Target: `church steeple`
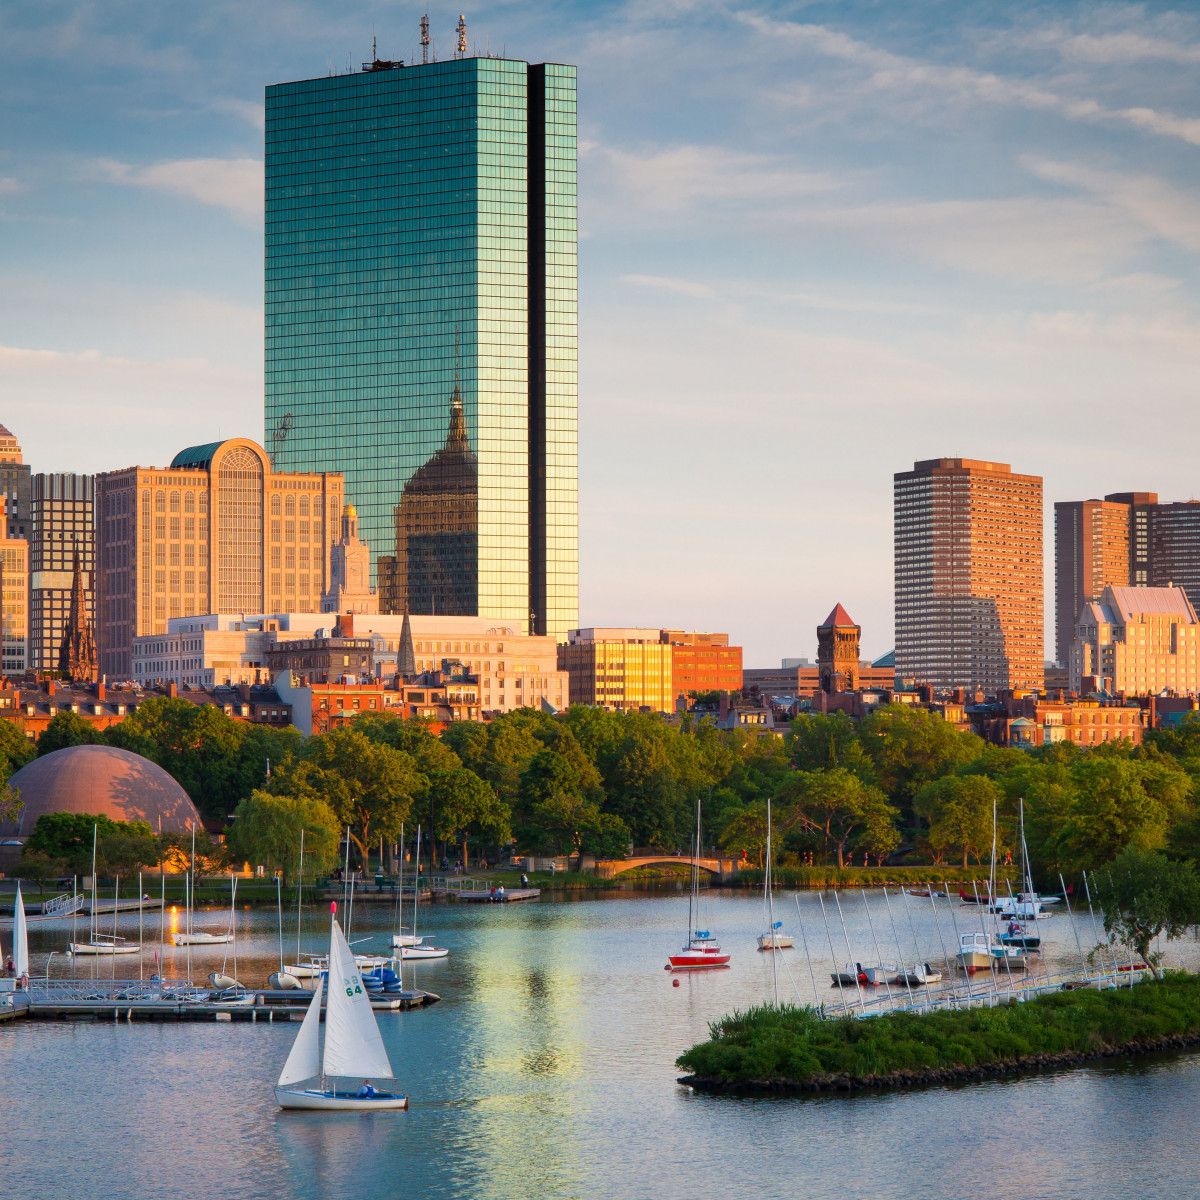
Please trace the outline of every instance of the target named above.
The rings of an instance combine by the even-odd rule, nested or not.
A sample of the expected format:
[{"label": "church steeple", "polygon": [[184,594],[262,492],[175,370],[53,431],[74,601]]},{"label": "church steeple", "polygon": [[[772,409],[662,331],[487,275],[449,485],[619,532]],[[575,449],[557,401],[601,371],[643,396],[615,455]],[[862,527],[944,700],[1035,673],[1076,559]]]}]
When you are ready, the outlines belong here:
[{"label": "church steeple", "polygon": [[59,657],[59,671],[62,676],[75,682],[94,682],[98,677],[97,657],[92,626],[87,617],[86,595],[79,553],[76,548],[73,558],[73,573],[70,610]]},{"label": "church steeple", "polygon": [[406,609],[403,619],[398,654],[397,671],[401,679],[413,678],[416,674],[415,651],[409,614]]}]

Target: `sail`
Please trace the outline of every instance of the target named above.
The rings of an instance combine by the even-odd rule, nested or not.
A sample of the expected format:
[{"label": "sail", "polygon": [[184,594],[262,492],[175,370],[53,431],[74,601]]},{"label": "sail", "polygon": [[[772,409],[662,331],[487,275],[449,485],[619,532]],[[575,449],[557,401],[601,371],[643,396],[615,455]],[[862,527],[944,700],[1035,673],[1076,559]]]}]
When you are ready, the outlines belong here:
[{"label": "sail", "polygon": [[18,979],[29,975],[29,958],[26,916],[19,881],[17,885],[14,909],[13,942],[13,956],[15,967],[15,975]]},{"label": "sail", "polygon": [[295,1041],[278,1081],[278,1086],[285,1087],[317,1076],[320,1071],[319,1037],[320,1015],[324,984],[323,977],[319,976],[315,990]]},{"label": "sail", "polygon": [[324,1053],[324,1074],[337,1077],[392,1078],[392,1069],[354,957],[335,917],[332,924],[328,974],[329,978]]}]

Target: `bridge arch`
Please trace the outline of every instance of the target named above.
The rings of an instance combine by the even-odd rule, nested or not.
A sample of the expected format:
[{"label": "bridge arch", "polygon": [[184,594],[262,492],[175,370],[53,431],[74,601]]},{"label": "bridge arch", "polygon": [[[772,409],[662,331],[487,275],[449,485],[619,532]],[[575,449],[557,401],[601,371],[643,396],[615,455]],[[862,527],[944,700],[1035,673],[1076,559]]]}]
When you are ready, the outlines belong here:
[{"label": "bridge arch", "polygon": [[596,873],[603,878],[611,878],[638,867],[661,865],[684,866],[690,867],[694,865],[720,880],[737,872],[737,861],[731,858],[725,859],[659,854],[612,860],[596,860]]}]

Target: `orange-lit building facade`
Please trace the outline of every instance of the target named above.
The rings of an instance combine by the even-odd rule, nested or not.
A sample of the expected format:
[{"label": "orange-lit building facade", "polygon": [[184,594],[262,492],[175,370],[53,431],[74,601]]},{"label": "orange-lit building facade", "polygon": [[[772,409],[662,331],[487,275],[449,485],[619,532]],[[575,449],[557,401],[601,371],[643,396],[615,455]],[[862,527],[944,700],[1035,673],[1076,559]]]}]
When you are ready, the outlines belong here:
[{"label": "orange-lit building facade", "polygon": [[1132,581],[1130,544],[1132,511],[1130,505],[1109,500],[1092,499],[1056,503],[1054,507],[1055,525],[1055,653],[1058,664],[1067,664],[1079,614],[1085,603],[1098,599],[1106,586],[1128,586]]},{"label": "orange-lit building facade", "polygon": [[673,630],[662,630],[659,638],[671,646],[672,691],[675,697],[718,691],[737,692],[742,688],[742,647],[729,645],[728,635],[723,633],[695,633]]},{"label": "orange-lit building facade", "polygon": [[317,611],[330,582],[330,548],[339,535],[344,498],[342,476],[333,473],[275,474],[264,449],[252,440],[238,438],[185,449],[164,469],[134,467],[97,475],[95,485],[97,570],[96,633],[102,674],[115,679],[131,679],[133,638],[166,633],[170,619],[201,613]]},{"label": "orange-lit building facade", "polygon": [[1044,656],[1042,478],[1013,472],[1009,464],[959,458],[923,460],[894,477],[894,549],[897,677],[930,683],[938,692],[960,687],[993,695],[1005,689],[1038,689],[1043,683]]}]

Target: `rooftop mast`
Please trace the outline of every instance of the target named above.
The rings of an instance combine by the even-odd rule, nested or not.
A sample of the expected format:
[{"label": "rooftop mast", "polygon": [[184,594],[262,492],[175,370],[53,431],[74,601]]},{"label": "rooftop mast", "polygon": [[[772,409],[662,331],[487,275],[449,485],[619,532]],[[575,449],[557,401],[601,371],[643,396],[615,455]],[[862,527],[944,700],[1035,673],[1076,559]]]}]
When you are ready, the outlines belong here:
[{"label": "rooftop mast", "polygon": [[464,14],[460,13],[458,18],[457,31],[457,58],[463,58],[466,54],[467,50],[466,29],[466,23]]},{"label": "rooftop mast", "polygon": [[429,59],[429,48],[430,44],[429,27],[429,17],[427,13],[422,16],[420,23],[420,42],[422,50],[422,65],[428,64]]}]

